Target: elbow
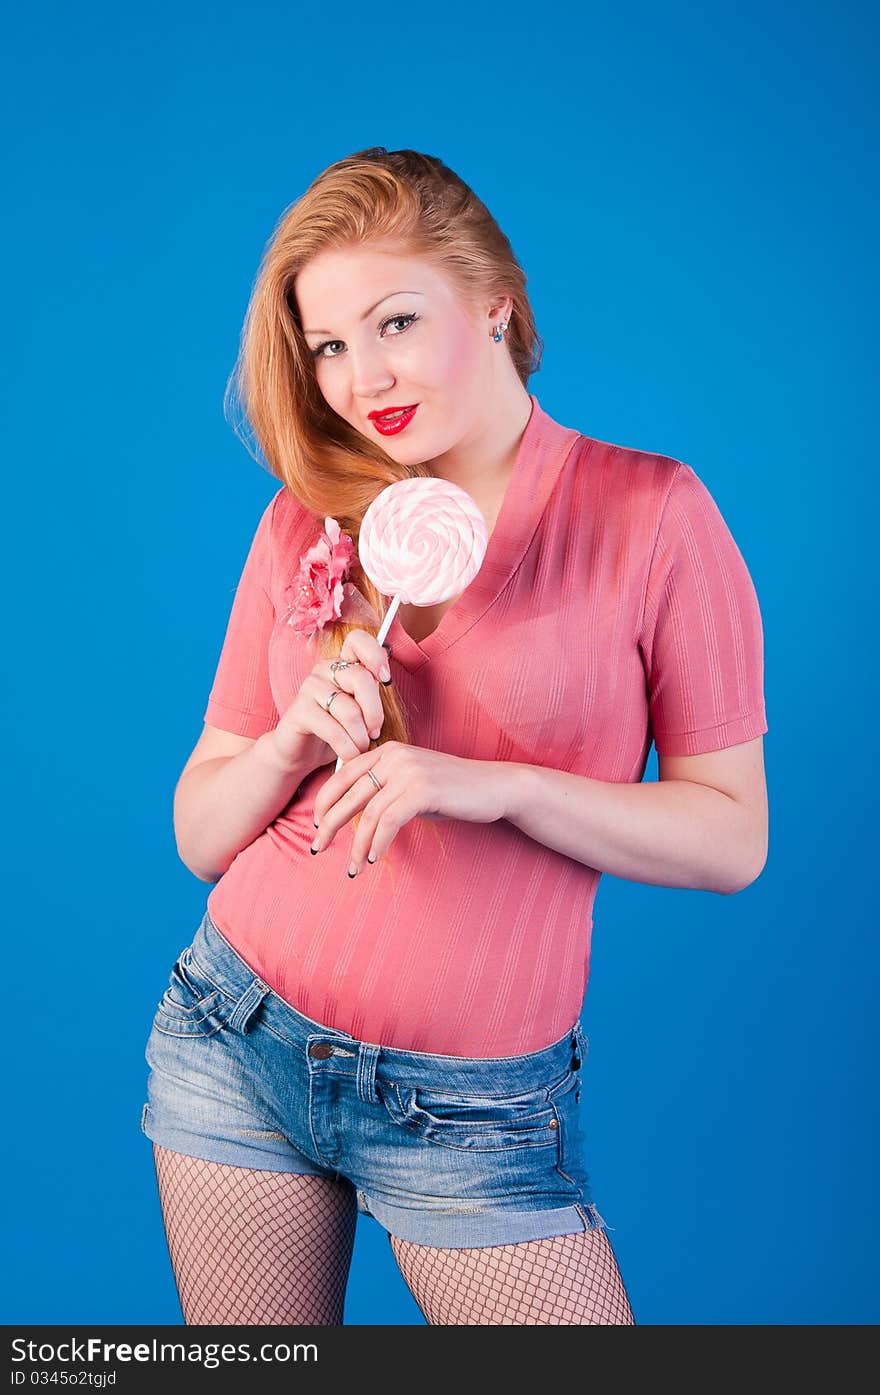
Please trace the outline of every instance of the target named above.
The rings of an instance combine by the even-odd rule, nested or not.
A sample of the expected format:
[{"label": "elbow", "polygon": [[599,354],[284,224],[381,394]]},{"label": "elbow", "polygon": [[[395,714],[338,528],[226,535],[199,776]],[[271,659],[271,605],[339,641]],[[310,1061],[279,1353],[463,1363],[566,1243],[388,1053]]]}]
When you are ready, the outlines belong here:
[{"label": "elbow", "polygon": [[748,842],[749,854],[747,858],[740,855],[740,865],[737,870],[735,881],[717,889],[723,894],[730,895],[744,890],[755,882],[763,871],[767,861],[769,842],[769,828],[766,812],[764,817],[752,827]]},{"label": "elbow", "polygon": [[189,864],[185,864],[194,876],[200,881],[207,884],[215,884],[220,881],[226,869],[220,871],[206,870]]},{"label": "elbow", "polygon": [[177,854],[180,860],[190,873],[199,881],[205,883],[215,883],[220,880],[226,869],[222,871],[217,871],[200,866],[196,858],[190,856],[183,837],[183,831],[175,818],[174,827],[175,843]]},{"label": "elbow", "polygon": [[207,872],[200,869],[187,863],[181,858],[188,871],[198,880],[203,883],[210,884],[216,884],[221,878],[224,873]]},{"label": "elbow", "polygon": [[186,859],[178,843],[177,850],[180,860],[187,869],[195,878],[201,882],[209,884],[213,884],[217,882],[221,879],[223,872],[206,871]]},{"label": "elbow", "polygon": [[755,882],[763,871],[767,860],[767,853],[765,849],[760,859],[745,870],[745,874],[740,876],[734,883],[718,888],[721,894],[731,895],[744,890]]}]

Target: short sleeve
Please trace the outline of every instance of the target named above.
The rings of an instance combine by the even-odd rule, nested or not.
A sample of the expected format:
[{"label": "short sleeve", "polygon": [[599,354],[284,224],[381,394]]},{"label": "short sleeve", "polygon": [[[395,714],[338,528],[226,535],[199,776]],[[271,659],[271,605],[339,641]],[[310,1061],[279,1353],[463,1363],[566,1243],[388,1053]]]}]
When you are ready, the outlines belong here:
[{"label": "short sleeve", "polygon": [[204,716],[204,722],[244,737],[256,738],[277,725],[279,718],[272,695],[269,676],[269,643],[275,618],[270,589],[271,542],[273,521],[280,490],[273,496],[259,520],[236,590],[218,663]]},{"label": "short sleeve", "polygon": [[711,494],[689,465],[679,462],[663,508],[649,570],[640,643],[645,670],[651,729],[658,755],[701,754],[745,742],[767,732],[763,683],[763,628],[756,592],[744,560]]}]

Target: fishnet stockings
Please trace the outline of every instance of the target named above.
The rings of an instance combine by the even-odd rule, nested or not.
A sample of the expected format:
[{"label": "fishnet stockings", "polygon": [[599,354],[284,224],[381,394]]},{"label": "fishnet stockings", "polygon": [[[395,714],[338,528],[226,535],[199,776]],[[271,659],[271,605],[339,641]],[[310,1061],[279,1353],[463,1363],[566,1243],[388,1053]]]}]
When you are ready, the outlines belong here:
[{"label": "fishnet stockings", "polygon": [[[341,1325],[357,1219],[356,1193],[350,1182],[213,1163],[152,1145],[167,1243],[186,1325]],[[635,1322],[606,1232],[593,1230],[530,1242],[466,1249],[428,1247],[389,1236],[394,1256],[420,1310],[431,1325],[470,1325],[631,1324]]]},{"label": "fishnet stockings", "polygon": [[184,1320],[187,1325],[340,1325],[357,1219],[356,1193],[350,1182],[213,1163],[152,1145],[165,1231]]},{"label": "fishnet stockings", "polygon": [[452,1249],[421,1246],[390,1236],[392,1250],[410,1290],[430,1325],[629,1325],[635,1322],[611,1246],[605,1231],[597,1229],[538,1240],[481,1248]]}]

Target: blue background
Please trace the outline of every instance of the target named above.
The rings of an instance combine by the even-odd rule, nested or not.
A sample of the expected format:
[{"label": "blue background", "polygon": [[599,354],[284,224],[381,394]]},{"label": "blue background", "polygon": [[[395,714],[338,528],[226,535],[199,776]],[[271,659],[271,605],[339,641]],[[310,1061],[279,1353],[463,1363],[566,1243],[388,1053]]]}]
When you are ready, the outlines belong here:
[{"label": "blue background", "polygon": [[[6,166],[4,387],[7,468],[5,758],[6,933],[4,1194],[10,1207],[2,1316],[6,1323],[180,1323],[148,1142],[139,1130],[149,1021],[175,955],[194,935],[208,890],[177,859],[172,826],[173,785],[197,737],[238,574],[260,513],[277,483],[250,458],[223,418],[222,396],[260,254],[278,217],[326,164],[367,145],[410,146],[444,158],[492,208],[524,266],[546,354],[529,387],[554,418],[601,439],[685,459],[712,490],[754,577],[765,625],[771,851],[761,879],[734,897],[602,879],[584,1021],[591,1041],[585,1101],[593,1183],[639,1323],[876,1323],[877,934],[868,871],[874,853],[875,595],[868,562],[876,526],[876,187],[875,20],[857,5],[593,6],[452,5],[435,17],[351,6],[159,4],[144,7],[31,5],[10,16],[2,91],[14,143]],[[360,1219],[348,1294],[346,1323],[422,1323],[377,1222]]]}]

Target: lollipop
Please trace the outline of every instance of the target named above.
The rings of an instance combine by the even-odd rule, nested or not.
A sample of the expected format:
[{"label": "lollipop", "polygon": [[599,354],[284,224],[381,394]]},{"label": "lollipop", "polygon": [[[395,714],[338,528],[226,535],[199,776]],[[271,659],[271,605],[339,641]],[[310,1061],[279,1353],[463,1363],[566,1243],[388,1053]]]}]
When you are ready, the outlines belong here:
[{"label": "lollipop", "polygon": [[[482,513],[466,490],[440,477],[414,477],[395,482],[382,490],[370,504],[360,526],[358,553],[363,570],[382,595],[394,597],[376,637],[381,645],[400,603],[424,606],[438,604],[462,593],[480,570],[488,541],[488,529]],[[343,763],[339,757],[335,770]]]}]

